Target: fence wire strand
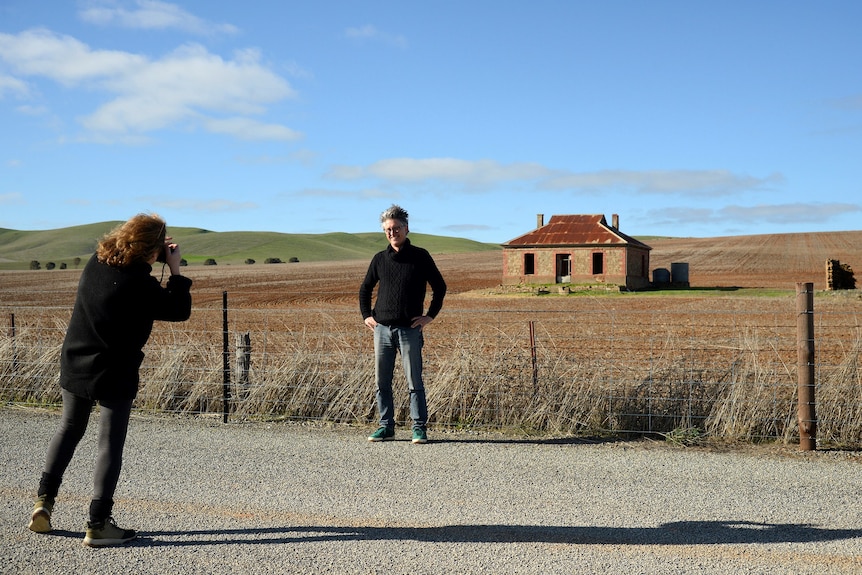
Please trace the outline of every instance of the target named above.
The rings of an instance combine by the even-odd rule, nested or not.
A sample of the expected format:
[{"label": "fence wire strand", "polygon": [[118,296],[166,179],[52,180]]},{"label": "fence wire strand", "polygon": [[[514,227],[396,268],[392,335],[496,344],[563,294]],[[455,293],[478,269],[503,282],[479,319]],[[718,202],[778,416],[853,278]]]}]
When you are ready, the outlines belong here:
[{"label": "fence wire strand", "polygon": [[[615,300],[561,298],[551,306],[524,299],[497,306],[461,301],[447,307],[427,330],[424,368],[431,426],[501,428],[556,434],[669,434],[682,432],[731,440],[792,442],[799,435],[796,418],[797,352],[795,306],[791,298],[764,298],[755,304],[719,297],[679,306],[670,298],[654,309],[631,309]],[[298,419],[362,424],[376,421],[372,340],[354,305],[331,303],[316,306],[229,310],[230,405],[225,405],[223,394],[223,310],[217,305],[194,308],[191,321],[173,324],[157,322],[146,348],[136,409],[181,414],[221,414],[227,406],[231,418]],[[815,308],[818,441],[849,446],[862,445],[862,375],[859,358],[862,336],[858,307],[827,306],[823,312]],[[4,402],[27,405],[59,405],[58,379],[60,350],[71,307],[0,307],[5,319],[0,344],[0,396]],[[395,404],[399,421],[405,423],[410,414],[405,384]]]}]

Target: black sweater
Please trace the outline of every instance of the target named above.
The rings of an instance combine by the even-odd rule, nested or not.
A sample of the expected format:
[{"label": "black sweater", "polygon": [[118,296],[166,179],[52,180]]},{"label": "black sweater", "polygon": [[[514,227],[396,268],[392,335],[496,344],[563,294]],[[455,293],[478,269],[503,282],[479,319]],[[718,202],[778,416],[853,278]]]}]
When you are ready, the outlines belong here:
[{"label": "black sweater", "polygon": [[113,267],[99,262],[94,254],[85,267],[81,276],[72,315],[62,348],[60,386],[75,395],[96,400],[134,399],[138,391],[139,369],[144,357],[142,350],[150,335],[154,320],[181,321],[188,319],[191,312],[190,279],[180,275],[171,276],[165,288],[151,275],[152,267],[145,262],[139,262],[124,268]]},{"label": "black sweater", "polygon": [[[373,257],[359,291],[359,299],[360,309],[363,319],[373,316],[378,323],[388,326],[407,327],[411,325],[413,318],[425,315],[435,318],[442,308],[443,302],[446,292],[446,284],[430,254],[424,249],[412,245],[408,238],[397,252],[390,246]],[[426,285],[431,285],[432,297],[427,313],[423,314]],[[376,304],[372,310],[371,302],[373,289],[379,283]]]}]

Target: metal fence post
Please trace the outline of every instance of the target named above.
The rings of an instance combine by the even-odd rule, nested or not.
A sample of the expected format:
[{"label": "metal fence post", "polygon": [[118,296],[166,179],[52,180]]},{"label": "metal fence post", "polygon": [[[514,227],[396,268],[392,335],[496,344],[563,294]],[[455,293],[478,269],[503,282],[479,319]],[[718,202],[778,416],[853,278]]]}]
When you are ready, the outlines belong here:
[{"label": "metal fence post", "polygon": [[800,439],[800,450],[811,451],[816,449],[816,434],[817,424],[815,410],[815,352],[813,306],[813,283],[796,283],[797,340],[798,388],[798,419]]}]

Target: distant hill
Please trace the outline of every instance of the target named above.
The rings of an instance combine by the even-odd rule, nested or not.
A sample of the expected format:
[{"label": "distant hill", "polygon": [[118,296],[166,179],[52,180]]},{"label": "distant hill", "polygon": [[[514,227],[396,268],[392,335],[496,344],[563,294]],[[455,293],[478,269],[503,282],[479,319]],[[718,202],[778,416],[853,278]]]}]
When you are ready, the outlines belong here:
[{"label": "distant hill", "polygon": [[[170,227],[169,232],[181,247],[183,256],[191,265],[201,264],[208,259],[213,259],[219,264],[242,264],[250,258],[261,264],[268,258],[278,258],[287,263],[292,257],[304,261],[333,261],[369,258],[387,245],[385,237],[379,232],[358,233],[292,234],[269,232],[218,232],[197,228]],[[50,230],[23,231],[0,228],[0,269],[28,269],[31,261],[38,261],[43,267],[50,261],[59,266],[63,263],[72,268],[76,258],[86,261],[92,254],[99,238],[121,222],[110,221]],[[466,239],[415,233],[410,233],[411,240],[434,254],[448,254],[500,250],[499,245],[478,242]]]}]

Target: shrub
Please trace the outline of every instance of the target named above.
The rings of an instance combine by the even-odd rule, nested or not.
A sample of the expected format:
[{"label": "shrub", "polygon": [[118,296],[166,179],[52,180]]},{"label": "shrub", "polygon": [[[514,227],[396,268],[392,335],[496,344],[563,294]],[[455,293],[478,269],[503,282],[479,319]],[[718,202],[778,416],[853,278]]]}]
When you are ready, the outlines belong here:
[{"label": "shrub", "polygon": [[290,263],[297,263],[300,261],[299,258],[294,256],[295,257],[291,257],[289,260]]},{"label": "shrub", "polygon": [[256,263],[254,259],[250,258],[249,258],[245,260],[245,264],[252,265]]},{"label": "shrub", "polygon": [[203,265],[217,265],[217,264],[216,260],[212,258],[209,258],[204,261]]},{"label": "shrub", "polygon": [[41,269],[41,265],[39,261],[33,259],[30,263],[29,269],[32,270],[37,270]]},{"label": "shrub", "polygon": [[274,264],[283,263],[281,259],[276,257],[270,257],[265,260],[266,265],[267,264]]}]

